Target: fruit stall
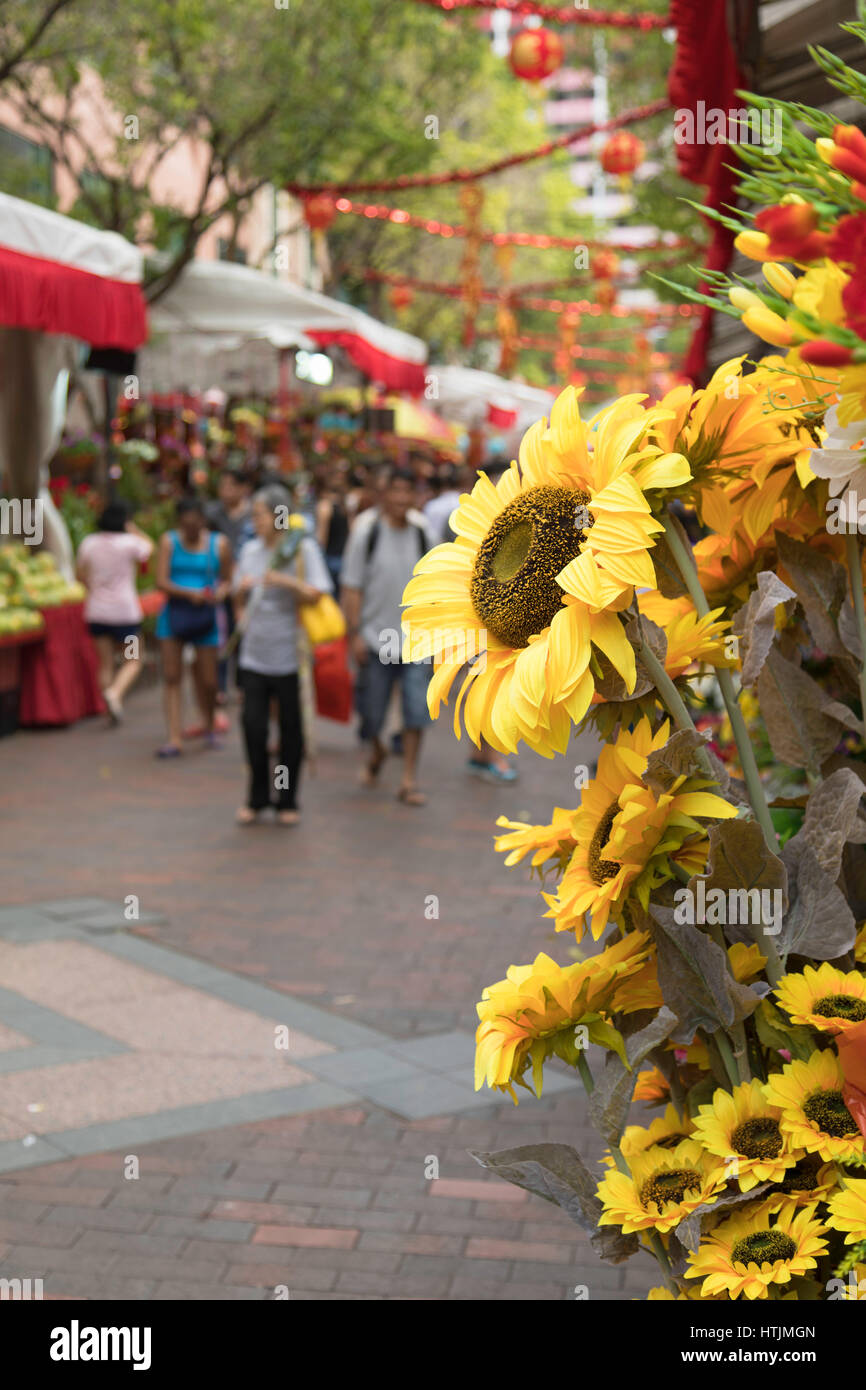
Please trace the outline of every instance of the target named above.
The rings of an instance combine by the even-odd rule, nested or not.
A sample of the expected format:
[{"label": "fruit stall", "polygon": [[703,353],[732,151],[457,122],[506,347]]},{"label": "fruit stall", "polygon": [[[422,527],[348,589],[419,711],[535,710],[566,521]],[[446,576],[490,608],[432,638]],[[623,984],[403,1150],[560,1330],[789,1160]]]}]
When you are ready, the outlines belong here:
[{"label": "fruit stall", "polygon": [[101,713],[104,708],[98,684],[96,658],[83,617],[84,586],[63,579],[50,552],[34,552],[23,543],[0,547],[0,737],[13,733],[20,727],[63,726],[91,714]]}]

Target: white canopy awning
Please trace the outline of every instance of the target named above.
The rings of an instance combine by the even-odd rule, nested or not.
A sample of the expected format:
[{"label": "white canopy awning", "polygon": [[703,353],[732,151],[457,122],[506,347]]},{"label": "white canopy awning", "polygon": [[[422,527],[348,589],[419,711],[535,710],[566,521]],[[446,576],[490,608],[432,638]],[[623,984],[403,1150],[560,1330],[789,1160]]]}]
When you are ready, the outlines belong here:
[{"label": "white canopy awning", "polygon": [[152,306],[150,317],[154,335],[202,335],[203,342],[213,336],[239,339],[264,339],[275,347],[340,346],[370,378],[396,389],[423,390],[427,346],[422,340],[381,322],[353,306],[245,266],[219,261],[194,261],[185,268],[176,285]]}]

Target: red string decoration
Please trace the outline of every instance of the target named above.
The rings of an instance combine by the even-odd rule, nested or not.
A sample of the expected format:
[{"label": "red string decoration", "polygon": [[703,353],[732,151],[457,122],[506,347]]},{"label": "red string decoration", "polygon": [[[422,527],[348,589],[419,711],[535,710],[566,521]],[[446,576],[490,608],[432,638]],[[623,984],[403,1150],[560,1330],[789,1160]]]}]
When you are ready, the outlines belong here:
[{"label": "red string decoration", "polygon": [[[575,312],[595,317],[606,311],[602,304],[584,299],[578,301],[522,295],[520,285],[508,288],[508,301],[515,309],[520,307],[554,313]],[[638,318],[647,323],[691,317],[699,314],[701,306],[689,304],[659,304],[649,308],[630,308],[615,304],[610,311],[613,318]],[[423,281],[410,276],[368,269],[363,272],[363,279],[394,285],[404,284],[419,292],[438,294],[453,298],[462,298],[465,292],[460,284]],[[501,302],[503,293],[501,287],[481,287],[477,291],[481,302]]]},{"label": "red string decoration", "polygon": [[563,25],[573,24],[624,29],[632,28],[645,32],[670,26],[671,21],[667,16],[648,13],[630,14],[621,10],[609,11],[569,8],[538,3],[533,0],[417,0],[422,3],[449,13],[461,10],[476,9],[488,11],[500,10],[520,16],[532,15]]},{"label": "red string decoration", "polygon": [[354,182],[334,182],[308,186],[298,182],[285,183],[285,190],[297,196],[304,197],[319,193],[342,194],[353,192],[391,191],[408,188],[441,186],[454,183],[470,183],[493,174],[542,158],[595,134],[616,129],[644,120],[668,110],[671,104],[666,96],[655,101],[626,111],[602,123],[589,123],[531,150],[505,158],[478,169],[462,169],[433,174],[417,175],[403,175],[396,178]]},{"label": "red string decoration", "polygon": [[[480,233],[481,240],[496,246],[524,246],[539,249],[585,247],[589,250],[610,249],[627,254],[645,252],[684,250],[700,253],[703,249],[702,244],[691,238],[674,238],[643,243],[632,243],[625,241],[602,241],[578,236],[562,237],[543,234],[510,232],[494,232],[487,230]],[[365,204],[342,197],[336,199],[334,206],[339,213],[353,214],[419,229],[444,238],[461,238],[469,235],[469,228],[411,214],[406,210],[378,204]]]}]

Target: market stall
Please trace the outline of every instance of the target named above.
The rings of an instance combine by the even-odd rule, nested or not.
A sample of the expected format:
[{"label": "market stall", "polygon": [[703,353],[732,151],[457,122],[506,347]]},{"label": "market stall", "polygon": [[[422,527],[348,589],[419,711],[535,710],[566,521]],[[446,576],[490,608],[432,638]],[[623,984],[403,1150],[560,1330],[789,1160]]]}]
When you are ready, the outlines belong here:
[{"label": "market stall", "polygon": [[[424,389],[427,346],[422,340],[377,320],[355,307],[251,268],[227,262],[202,260],[189,263],[175,284],[152,309],[151,316],[152,339],[142,355],[142,373],[147,385],[228,386],[227,373],[234,375],[250,360],[275,372],[279,352],[288,348],[341,347],[355,366],[367,376],[391,389],[420,393]],[[258,376],[259,389],[270,390],[266,377]]]},{"label": "market stall", "polygon": [[[82,357],[83,345],[131,353],[146,337],[146,311],[141,291],[142,259],[139,251],[117,234],[102,231],[0,192],[0,470],[8,519],[28,514],[33,524],[25,535],[14,523],[0,534],[0,554],[22,602],[5,607],[20,607],[44,612],[38,632],[34,623],[26,634],[35,639],[21,647],[21,630],[0,631],[0,653],[16,648],[14,656],[3,656],[4,716],[0,728],[8,732],[17,723],[64,724],[102,709],[93,648],[83,620],[82,594],[71,585],[74,565],[69,535],[48,490],[48,463],[58,444],[65,415],[68,373]],[[38,558],[55,595],[49,603],[34,574],[20,575]]]}]

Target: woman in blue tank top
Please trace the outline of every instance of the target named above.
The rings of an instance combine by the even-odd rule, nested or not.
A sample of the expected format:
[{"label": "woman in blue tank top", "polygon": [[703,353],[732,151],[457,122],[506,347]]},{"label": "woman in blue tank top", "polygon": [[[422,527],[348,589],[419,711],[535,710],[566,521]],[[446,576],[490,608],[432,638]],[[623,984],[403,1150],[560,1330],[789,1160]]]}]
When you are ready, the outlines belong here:
[{"label": "woman in blue tank top", "polygon": [[156,632],[161,644],[165,714],[169,740],[156,752],[159,757],[176,757],[182,752],[182,657],[185,644],[195,648],[193,678],[207,743],[211,747],[217,746],[214,733],[219,639],[217,624],[217,607],[230,592],[232,571],[231,551],[226,538],[207,529],[202,503],[190,497],[177,504],[177,529],[164,534],[160,540],[156,570],[157,586],[167,595],[167,603],[158,618]]}]

